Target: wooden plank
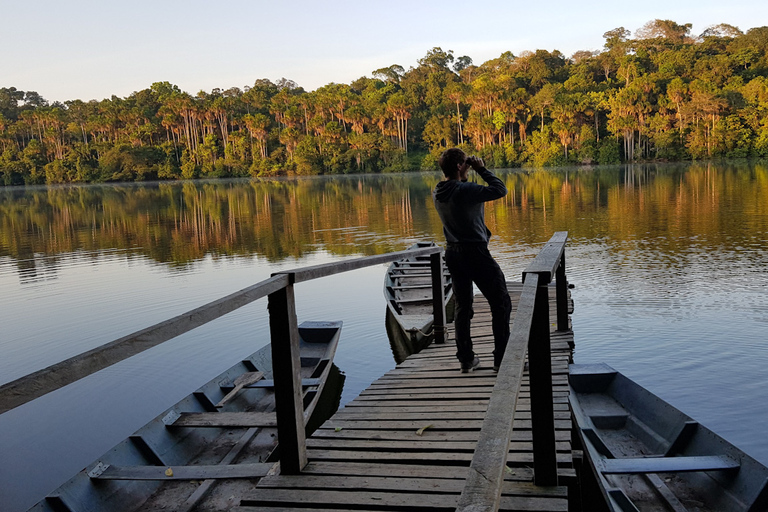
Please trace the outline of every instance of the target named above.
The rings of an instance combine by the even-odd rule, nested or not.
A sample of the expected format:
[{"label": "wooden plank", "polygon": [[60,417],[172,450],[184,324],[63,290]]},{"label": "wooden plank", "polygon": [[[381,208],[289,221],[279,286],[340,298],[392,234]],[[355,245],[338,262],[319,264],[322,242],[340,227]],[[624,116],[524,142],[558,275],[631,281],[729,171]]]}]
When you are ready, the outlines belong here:
[{"label": "wooden plank", "polygon": [[[401,412],[394,410],[389,410],[377,412],[368,411],[360,412],[346,410],[338,413],[334,417],[339,420],[364,420],[371,421],[380,419],[387,420],[395,417],[399,420],[410,420],[421,421],[430,420],[451,419],[455,421],[468,420],[482,420],[488,417],[485,410],[473,411],[443,411],[438,408],[432,411],[426,410],[423,412]],[[570,419],[570,411],[558,411],[553,414],[555,419],[566,420]],[[532,415],[530,411],[518,411],[515,418],[523,420],[530,420]]]},{"label": "wooden plank", "polygon": [[[344,489],[404,492],[425,491],[458,494],[463,487],[463,481],[459,479],[417,478],[409,478],[393,476],[388,477],[348,476],[344,478],[326,475],[320,476],[309,475],[295,476],[271,475],[262,479],[258,484],[259,488],[294,488],[339,490]],[[567,497],[567,491],[565,487],[546,487],[536,486],[528,482],[505,481],[503,485],[503,493],[510,496],[536,496]]]},{"label": "wooden plank", "polygon": [[600,462],[600,472],[607,474],[629,474],[652,473],[709,471],[734,470],[739,469],[741,463],[727,456],[686,456],[684,457],[654,457],[632,458],[606,459]]},{"label": "wooden plank", "polygon": [[399,476],[407,478],[450,478],[463,480],[466,476],[468,468],[460,466],[443,466],[389,463],[384,464],[376,462],[370,463],[366,462],[346,461],[342,463],[330,461],[310,461],[301,475],[318,475],[353,476]]},{"label": "wooden plank", "polygon": [[[271,379],[262,379],[260,381],[245,385],[244,388],[248,389],[257,388],[275,388],[275,381]],[[318,378],[307,378],[301,380],[301,387],[316,387],[321,384],[321,380]],[[222,385],[222,387],[228,387],[223,385]]]},{"label": "wooden plank", "polygon": [[254,372],[248,372],[238,377],[234,382],[234,388],[228,393],[215,405],[217,408],[221,408],[235,397],[244,386],[255,383],[263,378],[263,372],[258,371]]},{"label": "wooden plank", "polygon": [[[400,451],[438,450],[447,452],[456,451],[475,452],[476,440],[452,441],[431,438],[427,440],[359,440],[340,438],[317,438],[313,437],[307,440],[307,447],[311,449],[337,449],[352,450],[359,449],[363,450]],[[509,442],[509,452],[532,451],[532,442]],[[563,452],[570,451],[571,447],[570,442],[557,442],[557,451]]]},{"label": "wooden plank", "polygon": [[[351,428],[332,428],[328,424],[313,433],[313,438],[363,439],[382,440],[399,440],[416,439],[416,429],[398,430],[371,430]],[[455,441],[468,440],[476,442],[479,437],[479,430],[438,430],[430,428],[425,430],[419,438],[426,440],[440,439],[448,441]],[[530,442],[533,434],[531,430],[516,429],[512,431],[510,438],[511,442],[523,441]],[[570,441],[570,429],[562,429],[555,432],[556,441]]]},{"label": "wooden plank", "polygon": [[[217,479],[204,479],[190,496],[181,504],[177,507],[175,512],[189,512],[195,508],[198,504],[210,491],[217,483]],[[238,441],[229,451],[219,463],[223,465],[231,464],[249,444],[260,430],[259,428],[250,428],[244,433]]]},{"label": "wooden plank", "polygon": [[461,374],[457,368],[455,378],[413,379],[381,379],[371,384],[370,389],[398,389],[441,388],[451,387],[456,388],[487,387],[489,393],[495,382],[496,378],[495,374],[491,374],[490,367],[487,372],[477,371],[465,374]]},{"label": "wooden plank", "polygon": [[109,465],[99,474],[90,478],[98,480],[191,480],[226,479],[259,478],[267,475],[274,465],[273,463],[255,463],[253,464],[216,465],[184,466],[131,466],[121,467]]},{"label": "wooden plank", "polygon": [[456,494],[432,494],[426,495],[415,493],[369,492],[348,492],[329,490],[316,490],[258,488],[255,492],[247,494],[240,502],[240,507],[248,507],[270,505],[278,503],[289,504],[297,508],[309,506],[324,506],[335,505],[339,508],[345,509],[363,507],[386,507],[398,509],[409,509],[416,507],[445,509],[455,507],[457,499]]},{"label": "wooden plank", "polygon": [[[331,490],[274,489],[260,488],[255,492],[241,499],[240,506],[245,507],[271,506],[281,503],[299,508],[310,506],[324,507],[332,504],[345,509],[365,507],[400,509],[411,509],[417,507],[427,509],[452,509],[456,507],[458,499],[457,494],[432,494],[381,492],[347,492]],[[505,496],[502,500],[503,509],[526,511],[567,511],[567,499],[556,497]]]},{"label": "wooden plank", "polygon": [[[423,464],[448,463],[470,463],[473,457],[473,453],[424,451],[402,452],[367,451],[357,450],[329,450],[311,449],[306,451],[310,460],[341,461],[394,461],[400,463],[405,463],[417,460]],[[506,459],[508,465],[523,464],[530,464],[535,460],[532,452],[508,452]],[[556,453],[556,462],[563,464],[571,464],[571,453]]]},{"label": "wooden plank", "polygon": [[445,404],[437,403],[433,400],[384,400],[386,399],[360,400],[356,399],[345,404],[344,409],[351,409],[355,410],[380,408],[385,407],[393,410],[401,408],[405,411],[410,412],[416,412],[420,410],[424,407],[438,407],[445,411],[456,410],[464,410],[464,408],[469,408],[466,410],[487,410],[488,400],[479,400],[473,399],[460,401],[454,405],[451,403]]},{"label": "wooden plank", "polygon": [[178,419],[167,427],[187,427],[210,428],[239,428],[262,427],[273,427],[277,426],[276,413],[246,412],[213,412],[209,413],[182,413]]}]

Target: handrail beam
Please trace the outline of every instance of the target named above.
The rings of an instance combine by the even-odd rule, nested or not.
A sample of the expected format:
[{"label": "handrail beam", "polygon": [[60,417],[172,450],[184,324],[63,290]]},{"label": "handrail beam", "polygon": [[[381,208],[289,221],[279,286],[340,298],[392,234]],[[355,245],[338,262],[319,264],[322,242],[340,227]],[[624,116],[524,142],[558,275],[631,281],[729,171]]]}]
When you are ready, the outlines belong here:
[{"label": "handrail beam", "polygon": [[292,283],[298,283],[359,269],[384,263],[387,263],[408,257],[419,256],[427,256],[442,251],[440,246],[401,251],[340,261],[301,268],[276,272],[274,275],[286,274],[292,276]]},{"label": "handrail beam", "polygon": [[534,461],[534,484],[548,486],[558,484],[552,387],[549,306],[549,284],[556,272],[558,283],[558,317],[564,312],[567,325],[567,293],[564,250],[568,232],[556,232],[523,274],[523,287],[508,342],[470,466],[470,470],[456,510],[463,512],[488,512],[498,510],[512,429],[514,425],[518,395],[522,380],[526,355],[529,361],[529,372]]},{"label": "handrail beam", "polygon": [[135,355],[196,328],[287,286],[289,282],[288,276],[281,275],[273,277],[214,301],[80,354],[0,386],[0,414],[5,412]]},{"label": "handrail beam", "polygon": [[525,360],[531,330],[537,287],[537,279],[527,279],[523,287],[504,357],[500,366],[471,464],[469,473],[456,510],[460,512],[482,512],[498,510],[501,492],[501,485],[504,478],[510,439],[513,428],[518,397],[523,378]]},{"label": "handrail beam", "polygon": [[359,258],[274,273],[270,278],[172,318],[130,334],[0,386],[0,414],[33,400],[119,362],[174,338],[266,296],[291,284],[394,261],[407,256],[427,256],[441,251],[441,247],[428,247]]},{"label": "handrail beam", "polygon": [[565,231],[555,233],[524,271],[523,274],[536,273],[544,276],[547,283],[551,282],[559,265],[564,251],[568,233]]}]

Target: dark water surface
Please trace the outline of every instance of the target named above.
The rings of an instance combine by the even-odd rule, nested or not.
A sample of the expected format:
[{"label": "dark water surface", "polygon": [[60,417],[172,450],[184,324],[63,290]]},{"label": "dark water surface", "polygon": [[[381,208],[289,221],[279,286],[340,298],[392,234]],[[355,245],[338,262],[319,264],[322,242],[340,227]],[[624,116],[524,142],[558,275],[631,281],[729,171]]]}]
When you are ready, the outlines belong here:
[{"label": "dark water surface", "polygon": [[[494,235],[491,248],[509,279],[514,280],[555,230],[570,231],[567,260],[575,307],[576,362],[605,361],[768,464],[768,412],[763,395],[768,386],[768,246],[768,168],[760,165],[679,165],[499,172],[510,190],[509,196],[486,207],[486,220]],[[164,184],[0,189],[0,385],[258,282],[278,270],[403,249],[417,240],[444,240],[429,194],[440,176],[430,173],[263,181],[231,181]],[[183,396],[268,342],[265,299],[205,326],[0,416],[0,510],[22,511]],[[296,285],[299,320],[344,320],[336,363],[346,375],[343,404],[394,365],[384,328],[383,265]]]}]

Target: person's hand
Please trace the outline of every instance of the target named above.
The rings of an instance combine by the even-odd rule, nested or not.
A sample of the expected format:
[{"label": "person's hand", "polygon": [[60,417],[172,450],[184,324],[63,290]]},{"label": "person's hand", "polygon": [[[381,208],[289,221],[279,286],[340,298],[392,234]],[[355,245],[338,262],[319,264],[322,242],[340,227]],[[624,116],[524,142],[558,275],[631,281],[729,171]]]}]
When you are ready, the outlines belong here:
[{"label": "person's hand", "polygon": [[482,159],[476,156],[470,156],[467,160],[467,164],[468,164],[475,170],[481,169],[485,167]]}]

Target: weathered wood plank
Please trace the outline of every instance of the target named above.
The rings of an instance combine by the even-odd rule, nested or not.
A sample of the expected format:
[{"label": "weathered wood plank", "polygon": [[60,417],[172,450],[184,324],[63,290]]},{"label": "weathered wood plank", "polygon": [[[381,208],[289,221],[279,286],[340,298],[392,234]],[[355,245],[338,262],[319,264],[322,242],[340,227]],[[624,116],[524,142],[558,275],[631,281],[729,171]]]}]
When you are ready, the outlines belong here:
[{"label": "weathered wood plank", "polygon": [[310,461],[301,475],[322,475],[351,476],[399,476],[409,478],[450,478],[463,480],[466,476],[468,468],[460,466],[428,465],[368,462],[364,463],[352,460],[340,463],[331,461]]},{"label": "weathered wood plank", "polygon": [[739,462],[727,456],[687,456],[683,457],[658,457],[608,459],[601,462],[600,471],[607,474],[628,474],[701,471],[736,470],[741,466]]},{"label": "weathered wood plank", "polygon": [[[353,440],[341,438],[317,438],[313,437],[307,440],[307,447],[317,449],[339,449],[352,450],[359,449],[363,450],[398,451],[438,450],[447,452],[458,451],[474,452],[477,440],[455,441],[448,441],[440,439],[426,440]],[[509,442],[509,452],[532,451],[532,442]],[[570,442],[556,442],[557,450],[563,452],[570,451]]]},{"label": "weathered wood plank", "polygon": [[227,428],[273,427],[277,426],[276,414],[272,413],[246,412],[213,412],[209,413],[181,413],[180,417],[174,422],[167,426],[172,427]]},{"label": "weathered wood plank", "polygon": [[100,474],[92,476],[92,479],[101,480],[193,480],[259,478],[267,475],[274,465],[273,463],[256,463],[254,464],[206,465],[194,466],[138,466],[120,467],[108,465]]},{"label": "weathered wood plank", "polygon": [[[473,453],[421,451],[396,453],[392,452],[352,450],[330,450],[308,449],[307,454],[309,459],[314,461],[323,460],[347,461],[351,460],[362,461],[366,460],[379,462],[386,461],[406,462],[416,460],[426,464],[433,463],[456,463],[469,464],[472,459]],[[508,465],[521,464],[531,464],[534,460],[533,452],[508,452],[507,461]],[[558,464],[570,464],[572,460],[570,452],[556,454]]]},{"label": "weathered wood plank", "polygon": [[[430,494],[383,492],[348,492],[328,490],[274,489],[268,488],[260,489],[256,492],[243,498],[240,503],[241,507],[271,506],[275,504],[291,504],[297,507],[316,506],[322,507],[332,504],[340,508],[355,508],[370,506],[378,508],[383,507],[407,509],[418,507],[426,509],[444,509],[456,507],[458,499],[457,494]],[[567,511],[567,500],[558,497],[503,496],[501,505],[503,509],[526,511]]]},{"label": "weathered wood plank", "polygon": [[524,274],[529,273],[536,273],[542,275],[547,283],[551,282],[559,263],[562,255],[565,249],[565,245],[567,241],[567,232],[555,232],[554,234],[524,271]]},{"label": "weathered wood plank", "polygon": [[[330,428],[324,425],[324,427],[314,432],[312,438],[366,439],[377,440],[401,440],[414,439],[456,441],[468,440],[476,442],[479,437],[479,430],[436,430],[432,428],[424,430],[421,436],[417,437],[416,430],[411,429],[405,430],[373,430],[346,428]],[[512,432],[510,438],[511,442],[522,441],[532,441],[532,431],[519,429]],[[555,432],[556,441],[570,441],[570,429],[562,429]]]},{"label": "weathered wood plank", "polygon": [[[259,487],[272,488],[292,488],[342,490],[340,489],[391,491],[398,492],[409,491],[420,491],[439,492],[457,494],[461,492],[464,484],[461,479],[416,478],[407,478],[394,476],[388,477],[376,477],[348,476],[342,479],[335,476],[317,476],[311,475],[293,476],[273,475],[262,479],[259,483]],[[502,489],[503,493],[510,496],[534,496],[567,497],[567,491],[565,487],[546,487],[536,486],[529,482],[504,481]]]},{"label": "weathered wood plank", "polygon": [[[339,420],[376,420],[380,419],[385,420],[396,417],[400,420],[410,420],[419,421],[430,420],[451,419],[455,421],[468,420],[481,420],[488,417],[485,410],[475,411],[449,411],[445,412],[436,407],[436,410],[419,412],[402,412],[390,410],[377,412],[367,411],[360,412],[351,410],[345,410],[336,414],[335,418]],[[566,420],[570,418],[570,411],[557,411],[554,415],[555,419]],[[531,411],[519,411],[516,417],[522,420],[531,420]]]}]

